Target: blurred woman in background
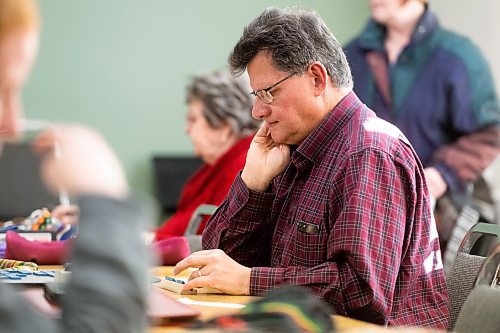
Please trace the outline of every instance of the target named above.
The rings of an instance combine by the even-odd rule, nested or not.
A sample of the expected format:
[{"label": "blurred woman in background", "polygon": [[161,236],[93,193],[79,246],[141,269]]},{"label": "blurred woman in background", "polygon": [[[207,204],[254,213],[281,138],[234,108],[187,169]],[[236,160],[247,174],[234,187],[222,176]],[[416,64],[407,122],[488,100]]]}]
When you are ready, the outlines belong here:
[{"label": "blurred woman in background", "polygon": [[[194,77],[187,89],[187,98],[188,110],[186,122],[186,132],[190,137],[194,147],[195,154],[201,158],[204,163],[196,173],[186,183],[181,194],[176,212],[155,231],[156,241],[175,236],[183,236],[191,216],[197,207],[202,204],[220,205],[227,194],[236,175],[244,166],[247,152],[253,136],[260,123],[250,116],[253,105],[253,97],[249,94],[251,90],[247,75],[233,79],[228,70],[220,70],[209,74]],[[202,222],[197,234],[202,232],[206,221]]]}]

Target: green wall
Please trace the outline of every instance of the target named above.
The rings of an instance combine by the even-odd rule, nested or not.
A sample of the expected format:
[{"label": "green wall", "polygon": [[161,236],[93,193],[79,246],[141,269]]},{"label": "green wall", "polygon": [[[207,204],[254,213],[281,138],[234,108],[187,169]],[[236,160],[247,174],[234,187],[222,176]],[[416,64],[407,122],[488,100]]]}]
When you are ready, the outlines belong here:
[{"label": "green wall", "polygon": [[368,14],[368,1],[317,0],[291,1],[184,0],[180,1],[154,0],[39,0],[43,21],[40,56],[24,94],[25,111],[28,117],[57,121],[82,123],[99,129],[114,148],[124,165],[131,185],[139,191],[153,192],[151,157],[155,154],[193,154],[189,139],[184,132],[184,90],[190,76],[225,66],[228,53],[239,38],[244,26],[266,7],[297,5],[317,9],[340,41],[345,42],[361,29]]}]

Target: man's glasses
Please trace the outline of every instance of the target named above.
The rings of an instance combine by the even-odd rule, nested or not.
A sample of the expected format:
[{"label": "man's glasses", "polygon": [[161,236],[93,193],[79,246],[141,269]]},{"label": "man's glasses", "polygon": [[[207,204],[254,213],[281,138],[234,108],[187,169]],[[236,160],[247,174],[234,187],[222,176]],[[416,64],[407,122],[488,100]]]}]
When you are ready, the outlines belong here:
[{"label": "man's glasses", "polygon": [[275,98],[274,97],[271,92],[272,88],[273,89],[280,84],[291,77],[296,74],[292,74],[282,79],[270,86],[266,88],[255,91],[250,92],[250,96],[251,95],[258,97],[263,103],[269,104],[273,102]]}]

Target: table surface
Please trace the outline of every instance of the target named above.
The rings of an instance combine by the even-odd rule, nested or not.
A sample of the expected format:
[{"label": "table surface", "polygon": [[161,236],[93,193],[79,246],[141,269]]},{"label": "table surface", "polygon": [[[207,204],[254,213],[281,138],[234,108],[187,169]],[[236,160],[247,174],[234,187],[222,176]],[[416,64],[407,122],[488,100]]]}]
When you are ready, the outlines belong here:
[{"label": "table surface", "polygon": [[[239,309],[234,306],[246,304],[258,298],[253,296],[240,296],[211,294],[199,295],[180,295],[176,293],[161,289],[161,291],[173,298],[187,298],[195,302],[208,302],[203,304],[190,304],[190,306],[200,311],[201,315],[198,319],[204,320],[223,315],[228,315],[239,312]],[[382,333],[387,332],[397,332],[397,330],[387,328],[338,315],[333,315],[331,320],[334,320],[338,332],[378,332]],[[173,266],[158,266],[151,268],[151,275],[159,277],[167,276],[173,276]],[[148,332],[152,333],[184,331],[180,323],[176,326],[152,326]],[[432,331],[420,329],[406,329],[405,332],[432,332]],[[61,266],[42,266],[38,269],[61,269]],[[187,270],[178,275],[180,277],[186,277],[190,275],[191,270]]]},{"label": "table surface", "polygon": [[[243,305],[252,301],[258,298],[253,296],[243,296],[221,295],[212,294],[210,295],[181,295],[165,290],[161,290],[173,298],[188,298],[196,302],[209,302],[212,306],[206,306],[194,304],[189,305],[197,309],[202,313],[199,319],[204,320],[212,318],[221,315],[230,315],[239,311],[239,309],[227,307],[235,304],[239,304]],[[384,329],[378,326],[349,318],[336,315],[332,316],[338,331],[346,331],[354,329],[372,328],[375,333],[378,328]],[[173,275],[173,267],[166,266],[156,267],[151,269],[151,275],[160,277]],[[155,326],[150,329],[150,332],[158,333],[161,332],[169,332],[182,330],[182,328],[169,326]],[[190,271],[186,270],[177,276],[182,277],[190,276]]]}]

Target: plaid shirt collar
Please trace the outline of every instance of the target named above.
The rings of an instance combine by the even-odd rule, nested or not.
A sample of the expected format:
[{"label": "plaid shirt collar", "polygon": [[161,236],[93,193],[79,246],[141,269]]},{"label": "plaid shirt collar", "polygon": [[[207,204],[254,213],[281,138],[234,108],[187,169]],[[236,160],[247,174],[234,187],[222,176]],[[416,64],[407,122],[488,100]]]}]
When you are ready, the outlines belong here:
[{"label": "plaid shirt collar", "polygon": [[295,150],[292,155],[292,162],[298,167],[303,164],[313,163],[315,164],[321,161],[326,151],[327,147],[331,147],[328,143],[336,139],[340,145],[341,141],[339,137],[342,128],[348,123],[349,119],[353,116],[355,111],[363,105],[355,93],[351,91],[343,98],[325,118]]}]

